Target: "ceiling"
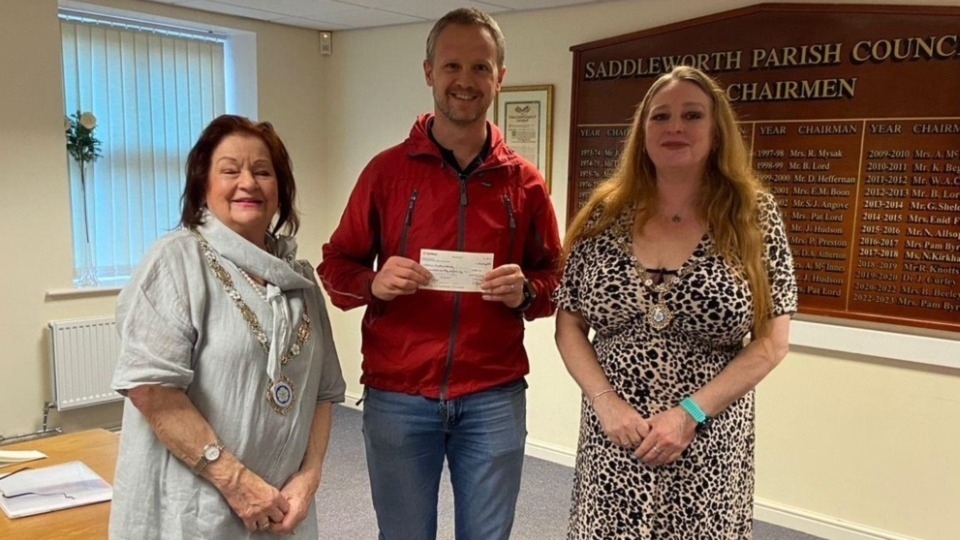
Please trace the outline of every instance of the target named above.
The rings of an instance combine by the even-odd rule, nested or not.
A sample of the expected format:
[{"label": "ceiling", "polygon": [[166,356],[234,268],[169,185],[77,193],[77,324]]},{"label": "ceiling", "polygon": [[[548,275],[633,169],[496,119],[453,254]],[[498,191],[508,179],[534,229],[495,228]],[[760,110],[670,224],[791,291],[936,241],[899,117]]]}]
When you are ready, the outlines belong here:
[{"label": "ceiling", "polygon": [[489,0],[479,1],[447,0],[149,0],[154,2],[231,15],[295,26],[321,30],[344,30],[434,21],[453,9],[461,7],[475,7],[492,14],[603,2],[608,0]]}]

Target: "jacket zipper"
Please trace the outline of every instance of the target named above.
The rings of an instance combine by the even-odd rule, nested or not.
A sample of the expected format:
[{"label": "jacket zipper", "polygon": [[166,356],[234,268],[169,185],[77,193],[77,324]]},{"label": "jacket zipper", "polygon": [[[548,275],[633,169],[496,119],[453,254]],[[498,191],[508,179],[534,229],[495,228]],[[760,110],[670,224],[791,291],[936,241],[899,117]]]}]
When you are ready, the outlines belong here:
[{"label": "jacket zipper", "polygon": [[[459,328],[461,292],[454,292],[453,317],[447,356],[440,391],[440,402],[441,412],[445,429],[449,416],[445,413],[449,382],[454,358],[455,347]],[[466,184],[467,175],[460,173],[458,177],[460,188],[460,203],[458,221],[457,251],[463,251],[465,243],[466,208],[468,203]]]},{"label": "jacket zipper", "polygon": [[406,251],[407,245],[408,232],[411,226],[413,214],[418,195],[418,190],[415,189],[412,193],[410,197],[402,231],[399,251],[399,255],[403,257],[407,257]]},{"label": "jacket zipper", "polygon": [[516,227],[515,212],[511,201],[508,195],[503,195],[503,201],[507,211],[509,231],[509,239],[507,257],[507,263],[513,262],[513,255],[515,243]]}]

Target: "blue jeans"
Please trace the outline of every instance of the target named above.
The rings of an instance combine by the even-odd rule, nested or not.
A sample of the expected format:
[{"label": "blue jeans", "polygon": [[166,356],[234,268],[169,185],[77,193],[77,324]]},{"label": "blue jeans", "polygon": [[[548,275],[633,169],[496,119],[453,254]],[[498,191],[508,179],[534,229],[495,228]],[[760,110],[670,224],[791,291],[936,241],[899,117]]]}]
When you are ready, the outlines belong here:
[{"label": "blue jeans", "polygon": [[363,411],[363,429],[373,502],[377,517],[381,540],[432,540],[436,539],[438,493],[444,459],[448,462],[454,497],[456,539],[508,540],[513,523],[523,461],[526,432],[525,423],[525,381],[521,379],[513,383],[456,399],[444,401],[367,388]]}]

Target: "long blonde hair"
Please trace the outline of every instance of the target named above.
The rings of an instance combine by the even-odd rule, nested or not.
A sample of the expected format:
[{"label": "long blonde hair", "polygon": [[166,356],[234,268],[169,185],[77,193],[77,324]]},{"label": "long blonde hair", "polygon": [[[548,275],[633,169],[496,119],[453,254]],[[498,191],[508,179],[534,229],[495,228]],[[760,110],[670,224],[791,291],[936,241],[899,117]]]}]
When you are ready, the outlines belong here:
[{"label": "long blonde hair", "polygon": [[[677,66],[654,82],[638,106],[617,168],[611,177],[596,187],[591,196],[569,225],[565,239],[561,269],[565,264],[572,249],[579,239],[594,236],[607,229],[628,206],[636,203],[639,210],[636,226],[641,227],[651,218],[657,193],[655,166],[645,151],[646,134],[644,129],[653,97],[672,81],[687,81],[697,85],[711,99],[715,124],[715,146],[709,157],[702,184],[697,211],[705,220],[720,254],[741,266],[753,297],[754,315],[754,337],[764,336],[769,330],[772,301],[770,281],[763,261],[763,237],[758,218],[758,195],[765,190],[750,166],[747,149],[737,124],[737,118],[724,92],[715,81],[698,69],[687,66]],[[599,209],[599,217],[590,219]]]}]

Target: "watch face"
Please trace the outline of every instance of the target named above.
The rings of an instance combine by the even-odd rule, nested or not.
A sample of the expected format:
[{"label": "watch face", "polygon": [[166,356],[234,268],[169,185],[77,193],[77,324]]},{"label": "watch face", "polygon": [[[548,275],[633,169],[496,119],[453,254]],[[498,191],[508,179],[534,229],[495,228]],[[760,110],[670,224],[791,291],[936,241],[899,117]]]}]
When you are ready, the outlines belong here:
[{"label": "watch face", "polygon": [[532,300],[536,298],[536,294],[531,285],[530,282],[525,280],[523,286],[524,298]]},{"label": "watch face", "polygon": [[205,458],[209,461],[213,461],[219,458],[220,454],[220,449],[216,446],[212,445],[205,448],[203,453]]}]

